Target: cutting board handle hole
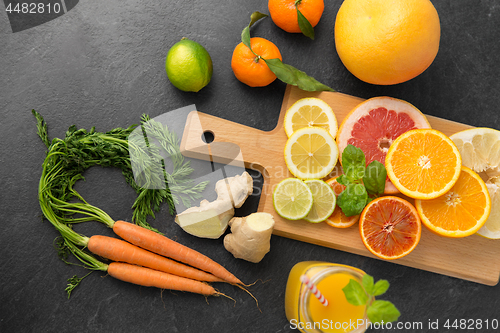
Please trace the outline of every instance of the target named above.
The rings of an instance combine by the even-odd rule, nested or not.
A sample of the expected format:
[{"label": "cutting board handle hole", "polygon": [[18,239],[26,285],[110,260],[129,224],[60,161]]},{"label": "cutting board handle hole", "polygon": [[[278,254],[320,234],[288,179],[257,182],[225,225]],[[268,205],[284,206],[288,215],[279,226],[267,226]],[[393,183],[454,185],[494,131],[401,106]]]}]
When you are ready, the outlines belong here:
[{"label": "cutting board handle hole", "polygon": [[202,138],[203,142],[207,143],[208,144],[214,141],[215,137],[213,132],[208,130],[206,131],[204,131],[201,138]]}]

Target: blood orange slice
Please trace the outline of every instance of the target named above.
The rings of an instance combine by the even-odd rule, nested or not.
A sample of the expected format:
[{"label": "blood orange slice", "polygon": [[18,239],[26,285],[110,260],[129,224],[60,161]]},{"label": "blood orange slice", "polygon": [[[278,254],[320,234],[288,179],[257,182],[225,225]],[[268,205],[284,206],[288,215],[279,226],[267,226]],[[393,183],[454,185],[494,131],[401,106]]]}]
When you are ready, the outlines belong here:
[{"label": "blood orange slice", "polygon": [[[325,221],[328,225],[339,228],[347,228],[355,224],[359,219],[360,215],[356,215],[347,217],[342,211],[340,207],[337,204],[334,211]],[[337,198],[346,187],[335,180],[339,177],[335,177],[326,181],[327,184],[331,186],[334,192]]]},{"label": "blood orange slice", "polygon": [[417,211],[414,206],[404,199],[394,196],[384,196],[371,201],[364,209],[360,217],[359,224],[361,238],[364,244],[371,253],[380,258],[389,260],[401,258],[412,252],[419,242],[421,235],[421,222]]},{"label": "blood orange slice", "polygon": [[[376,160],[384,164],[387,151],[394,140],[403,133],[412,129],[427,128],[431,127],[425,116],[416,107],[405,101],[389,97],[374,97],[363,102],[354,108],[343,120],[338,131],[337,138],[337,142],[340,156],[349,143],[359,148],[364,152],[367,165],[373,161]],[[396,188],[387,178],[385,190],[386,194],[399,193]]]}]

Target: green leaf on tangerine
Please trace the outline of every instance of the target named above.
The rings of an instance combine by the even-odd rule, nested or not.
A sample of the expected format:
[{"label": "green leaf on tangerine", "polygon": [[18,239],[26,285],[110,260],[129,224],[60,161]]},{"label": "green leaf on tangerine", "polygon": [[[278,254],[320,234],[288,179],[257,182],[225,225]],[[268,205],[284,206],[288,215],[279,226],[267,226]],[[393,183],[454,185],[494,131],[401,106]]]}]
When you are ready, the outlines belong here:
[{"label": "green leaf on tangerine", "polygon": [[273,59],[263,59],[266,63],[270,69],[277,77],[279,79],[285,83],[293,85],[305,91],[335,91],[335,90],[321,83],[312,77],[288,64],[284,64],[281,60],[277,58]]}]

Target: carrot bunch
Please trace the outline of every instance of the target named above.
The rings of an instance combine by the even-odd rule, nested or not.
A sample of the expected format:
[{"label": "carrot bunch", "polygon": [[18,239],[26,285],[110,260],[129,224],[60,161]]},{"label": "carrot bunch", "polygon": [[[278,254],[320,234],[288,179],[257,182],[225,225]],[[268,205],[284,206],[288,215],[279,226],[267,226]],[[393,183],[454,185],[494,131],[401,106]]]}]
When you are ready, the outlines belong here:
[{"label": "carrot bunch", "polygon": [[[113,230],[118,234],[132,243],[116,238],[99,235],[95,235],[89,238],[78,233],[65,224],[53,223],[62,235],[64,247],[70,251],[90,269],[105,271],[111,276],[123,281],[143,286],[197,293],[207,296],[216,296],[225,295],[217,291],[206,282],[225,282],[242,285],[241,281],[219,264],[202,254],[153,231],[144,228],[124,221],[116,221]],[[85,248],[94,254],[113,261],[108,264],[103,263],[85,251]],[[67,289],[68,297],[81,280],[73,279],[73,284]]]},{"label": "carrot bunch", "polygon": [[[113,166],[130,171],[130,164],[127,138],[133,128],[124,129],[118,128],[106,133],[98,133],[93,129],[88,132],[82,129],[78,130],[73,126],[67,131],[65,139],[48,140],[47,127],[42,117],[33,110],[38,122],[38,134],[48,149],[39,183],[38,196],[41,209],[44,215],[62,236],[59,251],[70,252],[89,269],[103,271],[120,280],[140,285],[216,296],[225,295],[215,290],[208,282],[227,282],[243,288],[243,283],[222,266],[201,253],[178,243],[152,230],[135,224],[122,221],[114,221],[106,212],[88,203],[73,187],[77,180],[82,179],[84,170],[94,165]],[[94,220],[103,223],[114,231],[121,239],[97,235],[90,238],[73,231],[73,224]],[[69,298],[72,290],[84,279],[76,277],[70,278],[67,290]],[[112,263],[104,263],[101,258],[109,259]],[[146,213],[151,214],[148,207],[143,209]]]}]

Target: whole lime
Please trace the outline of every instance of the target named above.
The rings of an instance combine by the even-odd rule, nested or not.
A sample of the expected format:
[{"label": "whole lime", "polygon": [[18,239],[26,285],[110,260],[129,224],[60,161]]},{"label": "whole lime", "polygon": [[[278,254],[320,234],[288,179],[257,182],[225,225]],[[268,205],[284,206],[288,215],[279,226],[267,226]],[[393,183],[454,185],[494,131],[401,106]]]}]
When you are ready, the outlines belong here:
[{"label": "whole lime", "polygon": [[208,84],[212,78],[213,68],[212,60],[206,49],[201,44],[183,37],[182,39],[171,47],[167,54],[165,66],[167,75],[171,83],[180,90],[190,92],[197,92]]}]

